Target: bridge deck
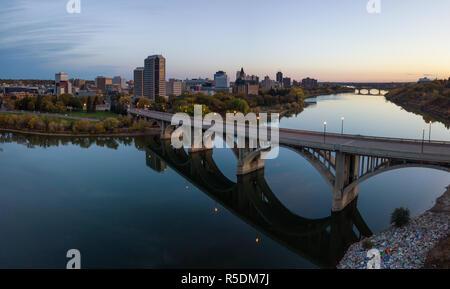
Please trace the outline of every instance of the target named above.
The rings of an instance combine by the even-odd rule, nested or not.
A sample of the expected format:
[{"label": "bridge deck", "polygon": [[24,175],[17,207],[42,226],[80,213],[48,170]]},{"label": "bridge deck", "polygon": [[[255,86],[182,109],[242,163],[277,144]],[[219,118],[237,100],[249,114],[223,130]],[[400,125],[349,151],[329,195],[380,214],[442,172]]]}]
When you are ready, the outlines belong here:
[{"label": "bridge deck", "polygon": [[[389,138],[355,135],[344,135],[331,133],[327,133],[324,140],[324,133],[302,130],[298,130],[279,128],[279,141],[280,145],[287,145],[298,146],[337,151],[363,155],[408,159],[423,161],[430,161],[450,163],[450,142],[440,141],[424,142],[422,151],[422,140]],[[167,122],[171,122],[173,114],[160,112],[137,109],[130,109],[129,113]],[[202,128],[209,128],[204,126]]]}]

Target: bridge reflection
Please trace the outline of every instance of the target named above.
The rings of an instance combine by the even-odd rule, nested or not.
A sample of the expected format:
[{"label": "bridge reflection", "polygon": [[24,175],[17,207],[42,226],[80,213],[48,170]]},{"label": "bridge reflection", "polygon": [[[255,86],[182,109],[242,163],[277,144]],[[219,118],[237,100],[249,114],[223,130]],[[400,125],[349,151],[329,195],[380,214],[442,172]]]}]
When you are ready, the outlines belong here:
[{"label": "bridge reflection", "polygon": [[164,172],[168,166],[210,197],[245,222],[302,257],[323,268],[333,268],[342,257],[349,245],[358,240],[363,236],[369,236],[373,234],[362,218],[357,208],[357,198],[343,210],[339,212],[332,212],[330,216],[320,219],[310,219],[301,217],[288,210],[279,200],[270,188],[265,179],[263,170],[259,170],[249,174],[237,176],[237,182],[230,181],[220,170],[213,159],[213,150],[206,150],[195,152],[187,152],[183,149],[174,149],[168,141],[161,140],[158,136],[149,136],[139,145],[146,153],[146,164],[157,172]]}]

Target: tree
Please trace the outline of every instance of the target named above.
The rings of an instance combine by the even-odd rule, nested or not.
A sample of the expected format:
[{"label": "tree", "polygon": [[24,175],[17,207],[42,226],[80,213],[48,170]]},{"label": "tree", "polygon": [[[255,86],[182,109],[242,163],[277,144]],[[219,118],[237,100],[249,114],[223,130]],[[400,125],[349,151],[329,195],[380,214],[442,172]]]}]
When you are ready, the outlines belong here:
[{"label": "tree", "polygon": [[122,96],[121,98],[120,96],[119,103],[121,106],[130,105],[132,102],[132,98],[129,96]]},{"label": "tree", "polygon": [[163,104],[167,103],[167,99],[165,97],[157,95],[155,98],[155,102],[157,103],[161,103]]},{"label": "tree", "polygon": [[410,218],[410,213],[409,209],[401,207],[394,210],[394,211],[391,215],[391,224],[393,224],[398,227],[399,227],[403,226],[409,222]]},{"label": "tree", "polygon": [[145,97],[141,97],[138,102],[137,105],[138,108],[144,108],[149,106],[151,102],[150,101],[149,99]]},{"label": "tree", "polygon": [[77,111],[81,111],[83,108],[83,104],[80,98],[74,97],[72,96],[69,101],[68,104],[68,106],[72,107],[73,110]]},{"label": "tree", "polygon": [[228,109],[232,111],[238,111],[243,113],[247,113],[249,106],[247,102],[243,99],[235,98],[228,103]]},{"label": "tree", "polygon": [[29,101],[27,105],[27,110],[30,111],[34,111],[35,109],[35,105],[34,101]]}]

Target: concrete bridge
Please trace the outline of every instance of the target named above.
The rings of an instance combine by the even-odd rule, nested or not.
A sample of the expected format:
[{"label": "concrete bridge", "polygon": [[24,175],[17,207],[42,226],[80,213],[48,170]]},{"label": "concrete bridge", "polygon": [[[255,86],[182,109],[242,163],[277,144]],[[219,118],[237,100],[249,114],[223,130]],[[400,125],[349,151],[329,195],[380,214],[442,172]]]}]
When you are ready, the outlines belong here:
[{"label": "concrete bridge", "polygon": [[[361,95],[363,95],[362,90],[366,90],[367,91],[366,95],[383,95],[383,91],[385,90],[378,88],[376,88],[368,86],[366,87],[363,86],[359,87],[355,87],[356,94]],[[377,93],[373,93],[374,90],[378,92]]]},{"label": "concrete bridge", "polygon": [[383,91],[389,91],[394,89],[404,87],[402,86],[406,85],[410,83],[398,82],[378,82],[380,83],[372,82],[364,82],[366,83],[358,82],[342,82],[338,83],[328,83],[331,84],[346,86],[355,88],[357,94],[362,94],[361,91],[363,90],[367,90],[367,94],[369,95],[373,95],[373,90],[377,91],[376,95],[377,94],[381,96]]},{"label": "concrete bridge", "polygon": [[[450,142],[427,141],[419,140],[362,136],[314,132],[310,131],[286,129],[279,128],[279,145],[294,151],[305,157],[319,172],[333,193],[332,200],[332,210],[336,212],[341,211],[357,197],[359,184],[376,175],[391,170],[410,167],[426,167],[450,172]],[[233,149],[238,158],[237,175],[245,175],[264,168],[264,161],[260,156],[267,148],[254,149]],[[171,124],[172,114],[134,109],[130,109],[129,114],[152,121],[161,127],[161,139],[170,139],[170,135],[178,127]],[[245,133],[249,138],[249,126],[246,126]],[[210,127],[202,125],[202,130]],[[224,129],[227,124],[223,123]]]},{"label": "concrete bridge", "polygon": [[264,177],[264,171],[260,170],[247,174],[237,176],[237,181],[232,181],[224,176],[216,164],[213,157],[213,150],[193,151],[188,152],[184,149],[174,149],[168,140],[162,140],[157,136],[147,136],[143,142],[135,144],[146,153],[146,162],[149,167],[158,172],[163,172],[168,167],[187,180],[222,206],[263,234],[278,242],[292,251],[319,266],[325,268],[335,267],[337,263],[342,257],[349,245],[365,236],[371,236],[372,232],[360,215],[356,205],[356,199],[341,212],[333,212],[330,216],[317,219],[309,219],[296,215],[286,208],[269,186]]}]

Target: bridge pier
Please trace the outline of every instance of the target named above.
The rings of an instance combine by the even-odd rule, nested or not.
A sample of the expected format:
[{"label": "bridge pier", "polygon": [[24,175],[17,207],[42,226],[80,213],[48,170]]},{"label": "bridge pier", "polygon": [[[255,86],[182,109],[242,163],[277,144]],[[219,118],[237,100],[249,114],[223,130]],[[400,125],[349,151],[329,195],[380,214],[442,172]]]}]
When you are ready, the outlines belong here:
[{"label": "bridge pier", "polygon": [[265,164],[263,159],[261,157],[261,153],[266,150],[260,149],[239,149],[238,156],[237,175],[244,175],[263,169]]},{"label": "bridge pier", "polygon": [[170,140],[171,138],[172,133],[175,131],[176,127],[176,126],[170,124],[163,121],[159,121],[159,125],[161,129],[161,137],[160,135],[161,140]]},{"label": "bridge pier", "polygon": [[336,156],[335,160],[336,164],[336,169],[334,187],[333,191],[332,210],[333,212],[337,212],[342,210],[358,196],[359,186],[356,186],[349,191],[344,193],[345,188],[355,180],[356,180],[358,176],[359,162],[359,157],[355,155],[352,155],[341,152],[336,152]]}]

